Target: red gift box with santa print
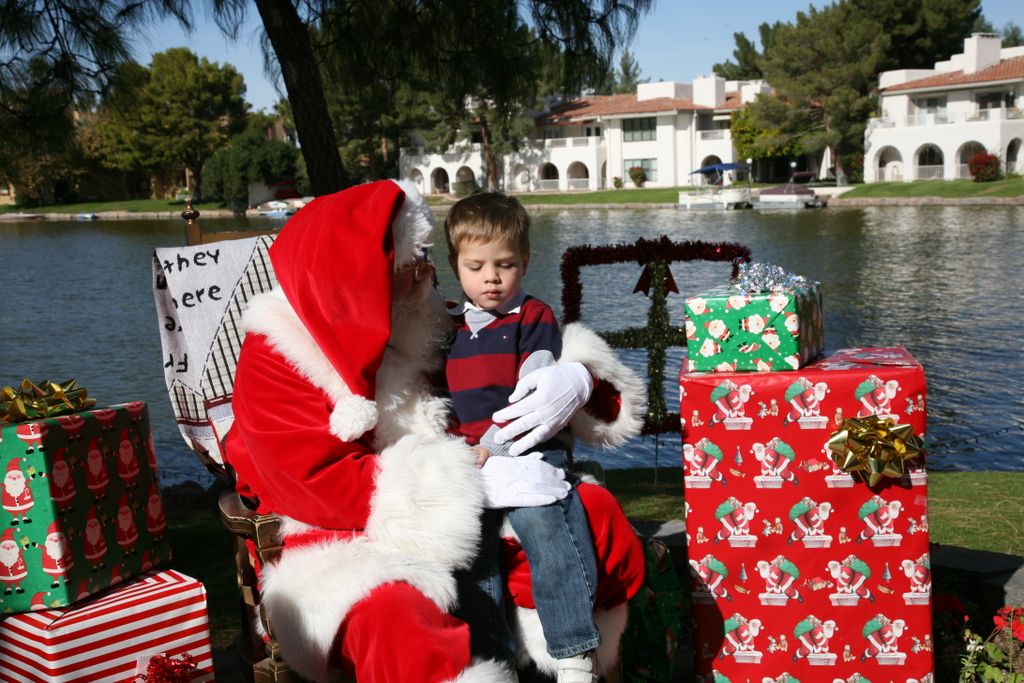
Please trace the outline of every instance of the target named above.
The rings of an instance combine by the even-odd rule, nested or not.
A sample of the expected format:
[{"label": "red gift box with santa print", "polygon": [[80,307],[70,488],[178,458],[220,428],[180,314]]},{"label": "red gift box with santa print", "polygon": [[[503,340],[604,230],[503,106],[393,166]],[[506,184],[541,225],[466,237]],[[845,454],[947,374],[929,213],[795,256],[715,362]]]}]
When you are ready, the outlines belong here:
[{"label": "red gift box with santa print", "polygon": [[784,680],[787,675],[803,681],[864,679],[906,682],[922,680],[932,672],[929,551],[926,482],[922,456],[908,461],[902,477],[885,477],[872,488],[856,474],[840,471],[827,444],[848,418],[874,416],[910,426],[923,439],[926,423],[924,370],[904,348],[845,349],[790,373],[681,373],[680,378],[686,525],[696,624],[696,664],[699,674],[715,681]]},{"label": "red gift box with santa print", "polygon": [[62,607],[158,565],[172,557],[166,534],[166,518],[158,490],[155,456],[146,405],[138,401],[124,404],[5,425],[0,432],[0,466],[5,474],[0,499],[0,614],[32,610],[35,606]]},{"label": "red gift box with santa print", "polygon": [[197,580],[173,570],[150,573],[112,588],[90,600],[65,609],[46,609],[0,618],[0,680],[38,683],[135,682],[139,674],[146,673],[153,658],[159,656],[174,662],[185,662],[187,654],[195,668],[191,681],[213,681],[213,672],[205,589]]}]

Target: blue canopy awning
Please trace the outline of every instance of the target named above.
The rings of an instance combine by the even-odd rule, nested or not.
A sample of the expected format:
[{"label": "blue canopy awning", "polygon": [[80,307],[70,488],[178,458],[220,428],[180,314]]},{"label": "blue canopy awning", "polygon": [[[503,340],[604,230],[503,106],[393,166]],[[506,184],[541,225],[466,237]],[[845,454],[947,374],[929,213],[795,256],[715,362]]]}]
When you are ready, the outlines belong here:
[{"label": "blue canopy awning", "polygon": [[725,171],[734,170],[744,170],[748,167],[743,163],[722,163],[705,166],[697,169],[689,173],[691,174],[717,172],[721,173]]}]

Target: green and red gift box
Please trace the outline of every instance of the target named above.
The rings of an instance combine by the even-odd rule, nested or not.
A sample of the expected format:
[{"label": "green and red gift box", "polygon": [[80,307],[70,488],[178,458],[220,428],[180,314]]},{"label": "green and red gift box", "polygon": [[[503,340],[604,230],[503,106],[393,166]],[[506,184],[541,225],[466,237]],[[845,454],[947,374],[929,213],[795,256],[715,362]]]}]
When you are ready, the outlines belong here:
[{"label": "green and red gift box", "polygon": [[5,474],[0,511],[0,614],[66,606],[169,560],[172,552],[166,537],[166,518],[158,489],[154,447],[145,402],[136,402],[4,424],[0,430],[0,466]]},{"label": "green and red gift box", "polygon": [[687,370],[721,372],[746,371],[781,371],[798,369],[820,354],[824,347],[821,295],[816,283],[796,282],[786,287],[767,291],[743,291],[731,285],[724,285],[686,299]]},{"label": "green and red gift box", "polygon": [[926,385],[923,369],[904,348],[845,349],[793,372],[680,374],[686,522],[696,624],[696,665],[700,675],[719,675],[715,680],[778,680],[784,673],[803,681],[921,679],[932,671],[927,481],[922,454],[876,470],[902,470],[868,485],[867,467],[854,464],[861,450],[871,457],[872,449],[851,440],[852,450],[837,451],[853,423],[879,424],[878,433],[912,432],[923,439],[926,423]]}]

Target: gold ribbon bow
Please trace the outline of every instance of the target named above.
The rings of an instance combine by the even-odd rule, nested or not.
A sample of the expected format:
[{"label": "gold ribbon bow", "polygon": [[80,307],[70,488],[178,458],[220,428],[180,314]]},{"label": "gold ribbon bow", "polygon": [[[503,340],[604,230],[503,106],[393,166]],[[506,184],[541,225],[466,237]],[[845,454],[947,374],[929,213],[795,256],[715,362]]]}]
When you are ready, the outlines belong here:
[{"label": "gold ribbon bow", "polygon": [[5,386],[0,391],[0,422],[9,423],[33,419],[42,419],[62,414],[88,409],[95,405],[96,401],[87,397],[87,388],[78,386],[77,380],[73,379],[60,383],[46,380],[37,384],[25,378],[18,389],[11,386]]},{"label": "gold ribbon bow", "polygon": [[851,418],[844,420],[840,431],[833,434],[828,443],[832,459],[843,472],[856,473],[871,486],[875,486],[883,477],[901,478],[906,473],[906,461],[921,455],[923,451],[923,442],[914,434],[912,425],[896,423],[890,418],[881,419],[877,416],[869,416],[862,418]]}]

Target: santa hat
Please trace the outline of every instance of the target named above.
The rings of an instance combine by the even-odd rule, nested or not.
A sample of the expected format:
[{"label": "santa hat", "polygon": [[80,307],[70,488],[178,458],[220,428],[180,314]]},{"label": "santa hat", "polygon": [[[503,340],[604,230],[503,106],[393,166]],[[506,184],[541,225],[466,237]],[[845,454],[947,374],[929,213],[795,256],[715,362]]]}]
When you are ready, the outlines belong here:
[{"label": "santa hat", "polygon": [[0,536],[0,542],[7,541],[15,542],[15,539],[13,530],[7,527]]},{"label": "santa hat", "polygon": [[282,291],[303,325],[348,390],[334,397],[335,403],[330,420],[331,432],[343,440],[352,440],[375,427],[378,417],[375,395],[376,377],[391,330],[392,282],[395,271],[410,263],[429,245],[434,226],[433,215],[414,185],[406,182],[382,181],[358,186],[314,200],[291,219],[270,248],[269,255]]},{"label": "santa hat", "polygon": [[45,600],[45,594],[42,592],[37,592],[33,597],[31,601],[30,608],[33,611],[48,609]]},{"label": "santa hat", "polygon": [[22,458],[15,457],[10,460],[7,468],[7,472],[17,471],[20,472],[20,463],[22,460]]},{"label": "santa hat", "polygon": [[47,530],[47,537],[54,534],[58,534],[62,533],[58,523],[56,521],[51,523]]},{"label": "santa hat", "polygon": [[94,520],[98,520],[97,512],[95,507],[90,507],[87,512],[86,517],[86,523],[90,522]]},{"label": "santa hat", "polygon": [[125,507],[130,507],[129,505],[128,498],[127,494],[122,494],[119,500],[118,509]]}]

